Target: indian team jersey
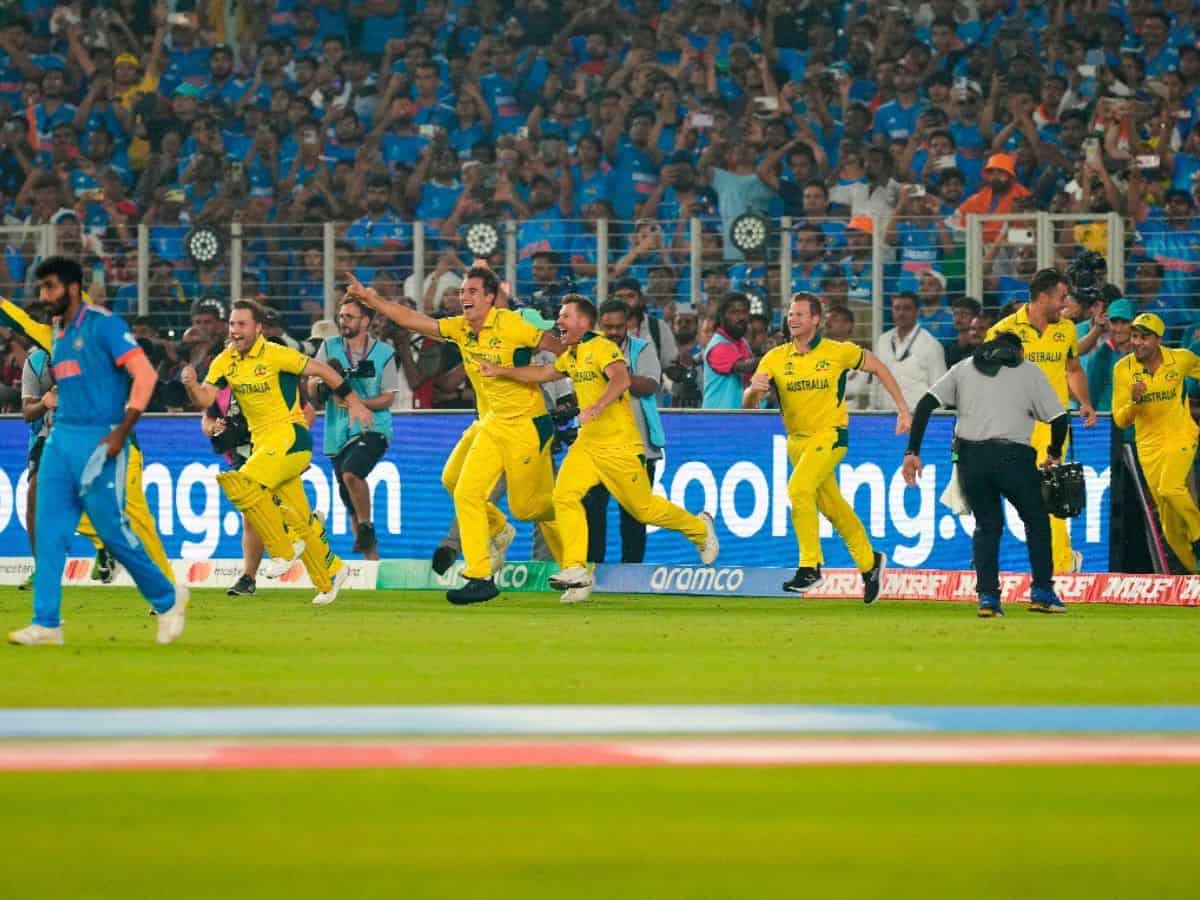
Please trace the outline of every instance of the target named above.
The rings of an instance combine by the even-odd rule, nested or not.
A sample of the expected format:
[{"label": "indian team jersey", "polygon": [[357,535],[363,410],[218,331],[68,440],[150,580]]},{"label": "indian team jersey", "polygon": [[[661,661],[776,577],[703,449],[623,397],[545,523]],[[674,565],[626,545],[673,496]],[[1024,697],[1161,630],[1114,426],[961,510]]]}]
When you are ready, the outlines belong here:
[{"label": "indian team jersey", "polygon": [[[1130,353],[1114,365],[1112,407],[1114,418],[1120,427],[1125,428],[1132,422],[1138,442],[1163,442],[1171,439],[1196,440],[1197,427],[1190,414],[1184,379],[1200,376],[1200,357],[1189,350],[1161,347],[1162,362],[1152,374]],[[1132,385],[1139,382],[1145,384],[1145,392],[1139,402],[1132,399]]]},{"label": "indian team jersey", "polygon": [[[605,370],[615,362],[625,362],[624,356],[617,344],[598,334],[589,331],[580,342],[559,356],[555,364],[555,369],[570,375],[581,411],[595,404],[607,389],[609,378]],[[583,425],[580,430],[580,440],[592,443],[642,445],[633,414],[629,395],[626,391],[593,421]]]},{"label": "indian team jersey", "polygon": [[1045,331],[1039,333],[1035,325],[1030,322],[1026,304],[1015,313],[999,321],[988,330],[986,339],[991,340],[1001,333],[1010,332],[1016,334],[1023,344],[1025,360],[1035,364],[1043,371],[1061,402],[1066,405],[1070,402],[1066,370],[1067,360],[1078,356],[1077,335],[1074,323],[1066,319],[1048,325]]},{"label": "indian team jersey", "polygon": [[245,355],[228,346],[209,366],[206,382],[219,388],[230,387],[254,438],[279,425],[298,425],[306,429],[307,425],[301,409],[299,379],[309,360],[302,353],[267,340],[261,335]]},{"label": "indian team jersey", "polygon": [[479,360],[487,360],[506,368],[526,366],[530,364],[533,352],[541,343],[543,332],[514,311],[492,307],[478,332],[473,331],[463,316],[438,319],[439,335],[460,347],[466,373],[477,394],[480,421],[491,415],[501,419],[531,418],[547,414],[544,398],[539,385],[522,383],[506,378],[484,378],[479,371]]},{"label": "indian team jersey", "polygon": [[123,367],[129,359],[144,352],[123,320],[102,308],[83,304],[71,322],[66,323],[55,332],[51,354],[53,378],[58,387],[58,407],[55,422],[64,425],[113,427],[124,418],[131,379]]},{"label": "indian team jersey", "polygon": [[772,379],[778,393],[785,429],[790,436],[806,436],[831,428],[846,428],[849,421],[845,400],[846,377],[849,371],[860,369],[865,361],[865,351],[853,343],[837,341],[816,336],[806,353],[798,350],[793,342],[773,348],[760,361],[755,374],[765,373]]}]

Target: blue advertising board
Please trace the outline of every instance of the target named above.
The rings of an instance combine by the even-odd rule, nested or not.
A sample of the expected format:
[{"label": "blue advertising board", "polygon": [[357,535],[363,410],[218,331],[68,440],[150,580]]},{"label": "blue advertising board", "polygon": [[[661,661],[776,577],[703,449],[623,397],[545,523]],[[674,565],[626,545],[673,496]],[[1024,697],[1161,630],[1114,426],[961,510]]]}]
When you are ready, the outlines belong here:
[{"label": "blue advertising board", "polygon": [[[666,457],[656,476],[656,490],[694,511],[706,510],[714,515],[722,545],[721,561],[727,565],[793,567],[798,556],[788,513],[786,442],[777,413],[665,411],[663,417],[667,440]],[[852,417],[849,450],[838,471],[838,480],[875,542],[898,566],[953,569],[969,568],[972,519],[955,515],[937,501],[950,476],[949,449],[953,419],[936,415],[924,438],[925,473],[919,487],[905,488],[900,472],[906,439],[894,435],[895,416],[859,414]],[[171,557],[192,559],[240,557],[240,520],[214,481],[223,461],[211,453],[195,416],[149,417],[137,427],[146,462],[145,490]],[[467,413],[415,413],[395,416],[392,444],[371,479],[381,555],[385,558],[427,558],[447,530],[453,507],[439,480],[443,461],[471,419]],[[1083,551],[1086,571],[1105,571],[1108,560],[1109,478],[1109,422],[1103,419],[1093,430],[1075,426],[1074,457],[1085,466],[1088,509],[1071,523],[1073,546]],[[17,418],[0,419],[0,540],[6,557],[29,554],[24,524],[28,427]],[[326,458],[318,455],[304,477],[317,508],[330,515],[329,530],[336,551],[348,554],[353,537]],[[689,542],[673,533],[650,533],[646,562],[691,563],[697,558]],[[1021,571],[1027,568],[1021,523],[1010,508],[1001,569]],[[843,544],[822,521],[822,542],[827,566],[851,566]],[[531,527],[522,524],[510,558],[529,559]],[[620,561],[619,531],[613,507],[608,534],[608,562]],[[72,554],[90,555],[90,545],[78,538]],[[321,447],[320,419],[314,446]]]}]

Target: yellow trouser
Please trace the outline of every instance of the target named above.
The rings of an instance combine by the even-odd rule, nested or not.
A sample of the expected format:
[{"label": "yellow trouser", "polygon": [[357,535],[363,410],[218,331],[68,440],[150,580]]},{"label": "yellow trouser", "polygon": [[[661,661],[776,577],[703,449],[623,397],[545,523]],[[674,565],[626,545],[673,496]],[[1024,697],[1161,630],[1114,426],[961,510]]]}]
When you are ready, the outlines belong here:
[{"label": "yellow trouser", "polygon": [[1190,571],[1197,572],[1197,560],[1192,550],[1192,543],[1200,538],[1200,512],[1188,486],[1187,479],[1195,460],[1197,443],[1195,437],[1174,443],[1137,443],[1138,457],[1150,491],[1157,508],[1165,539],[1180,561]]},{"label": "yellow trouser", "polygon": [[[453,497],[464,465],[471,447],[480,428],[480,422],[477,418],[464,432],[449,455],[443,469],[441,479],[446,491]],[[504,529],[507,522],[506,518],[499,508],[489,499],[486,504],[489,536],[494,536]]]},{"label": "yellow trouser", "polygon": [[582,503],[583,496],[596,484],[603,484],[622,508],[641,523],[670,529],[681,533],[695,544],[703,546],[706,535],[705,525],[699,517],[655,494],[640,455],[641,447],[637,445],[617,446],[596,446],[580,440],[571,447],[559,469],[553,494],[556,522],[563,537],[563,556],[561,563],[563,569],[586,566],[588,532],[586,516]]},{"label": "yellow trouser", "polygon": [[[128,447],[129,452],[127,468],[125,514],[130,523],[130,528],[145,548],[151,559],[170,582],[174,583],[173,571],[157,529],[157,524],[146,499],[143,486],[143,456],[140,450],[131,443]],[[89,539],[98,550],[104,547],[85,513],[81,518],[77,528],[78,532]]]},{"label": "yellow trouser", "polygon": [[874,566],[874,552],[865,528],[850,505],[841,494],[834,472],[847,451],[845,429],[828,429],[809,436],[789,436],[787,447],[793,471],[788,483],[788,493],[792,507],[791,516],[799,548],[799,567],[812,568],[822,565],[818,511],[826,516],[845,543],[856,566],[865,573]]},{"label": "yellow trouser", "polygon": [[[331,575],[342,569],[344,563],[333,554],[329,546],[324,524],[312,511],[300,477],[311,463],[311,434],[302,426],[289,424],[253,436],[253,453],[237,473],[245,478],[262,485],[274,494],[278,502],[274,509],[266,508],[265,512],[273,518],[278,516],[291,534],[296,535],[305,542],[305,550],[301,558],[312,582],[322,593],[332,587]],[[269,536],[278,534],[277,528],[256,528],[273,557],[291,557],[292,547],[271,546],[268,542]]]},{"label": "yellow trouser", "polygon": [[541,522],[543,535],[556,560],[562,560],[562,542],[558,528],[554,525],[553,472],[550,449],[554,425],[548,415],[532,419],[505,420],[490,416],[482,422],[466,455],[453,492],[455,508],[461,533],[463,554],[466,564],[462,574],[467,578],[486,578],[492,575],[488,552],[489,538],[489,498],[500,476],[505,476],[510,511],[520,520]]},{"label": "yellow trouser", "polygon": [[[1051,532],[1053,574],[1065,574],[1074,571],[1074,561],[1067,521],[1052,515],[1049,517]],[[1045,461],[1050,439],[1050,425],[1036,421],[1031,437],[1031,444],[1037,453],[1036,462],[1039,468]],[[1069,435],[1063,446],[1064,459],[1069,443]]]}]

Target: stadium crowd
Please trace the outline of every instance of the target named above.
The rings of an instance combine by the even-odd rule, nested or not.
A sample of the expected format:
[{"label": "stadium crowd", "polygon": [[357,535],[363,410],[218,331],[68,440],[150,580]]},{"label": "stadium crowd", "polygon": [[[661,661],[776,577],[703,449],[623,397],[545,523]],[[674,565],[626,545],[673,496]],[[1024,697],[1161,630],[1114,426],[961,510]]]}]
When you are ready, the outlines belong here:
[{"label": "stadium crowd", "polygon": [[[1195,4],[1186,0],[1012,0],[685,2],[678,0],[348,0],[265,0],[240,6],[9,0],[0,11],[0,295],[30,301],[40,225],[53,227],[55,250],[83,261],[91,299],[128,318],[163,379],[153,409],[187,406],[178,374],[186,365],[202,369],[222,348],[231,279],[228,252],[203,265],[187,254],[184,238],[195,224],[244,229],[242,292],[272,306],[267,335],[313,352],[338,326],[325,315],[323,225],[338,221],[335,268],[394,298],[435,316],[458,313],[458,283],[471,261],[463,227],[475,221],[515,220],[518,302],[542,307],[569,290],[594,295],[599,267],[607,268],[609,296],[630,306],[630,332],[653,343],[664,375],[663,404],[720,405],[722,379],[745,380],[763,354],[781,341],[779,265],[746,260],[730,238],[731,223],[746,211],[793,220],[791,287],[824,300],[828,334],[869,343],[875,230],[887,248],[883,333],[874,348],[913,398],[979,342],[1038,266],[1030,229],[984,225],[984,296],[964,296],[964,216],[969,213],[1063,212],[1052,237],[1058,262],[1108,247],[1105,221],[1072,222],[1068,216],[1116,212],[1126,220],[1124,323],[1145,309],[1163,316],[1172,342],[1189,343],[1200,320],[1200,221],[1195,216],[1200,158],[1200,69]],[[471,407],[474,400],[455,348],[410,335],[379,319],[399,353],[396,407]],[[1123,338],[1100,303],[1067,311],[1108,371]],[[0,403],[16,407],[25,347],[13,338],[0,355]],[[149,226],[148,316],[137,316],[137,225]],[[859,408],[889,403],[877,384],[853,377],[848,388]],[[424,223],[427,281],[413,278],[413,221]],[[695,219],[704,251],[697,296],[688,252]],[[609,219],[610,259],[598,260],[595,223]],[[733,291],[747,299],[719,305]]]}]

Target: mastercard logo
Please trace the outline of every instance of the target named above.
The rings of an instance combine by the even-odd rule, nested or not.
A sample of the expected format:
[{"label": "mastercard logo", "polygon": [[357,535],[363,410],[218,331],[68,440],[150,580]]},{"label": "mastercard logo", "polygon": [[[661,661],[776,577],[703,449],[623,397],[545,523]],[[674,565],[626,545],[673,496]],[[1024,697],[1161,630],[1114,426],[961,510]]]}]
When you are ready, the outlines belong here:
[{"label": "mastercard logo", "polygon": [[195,562],[189,565],[187,576],[188,584],[200,584],[206,582],[212,576],[212,565],[207,562]]},{"label": "mastercard logo", "polygon": [[279,580],[284,583],[295,583],[299,581],[305,573],[303,563],[297,562],[282,575]]}]

